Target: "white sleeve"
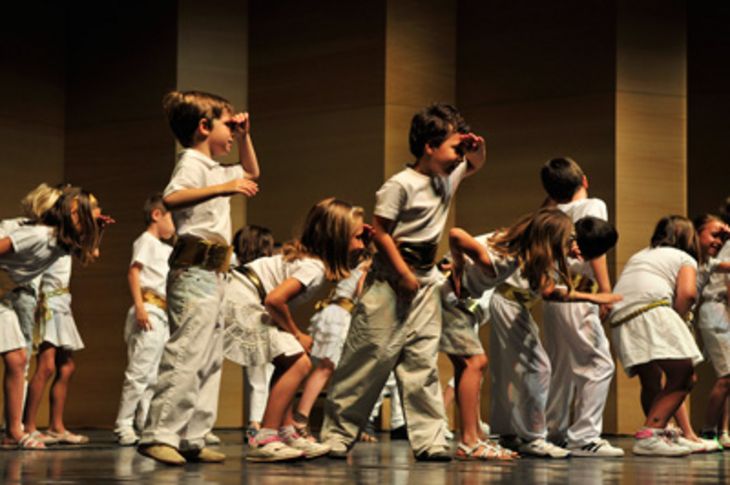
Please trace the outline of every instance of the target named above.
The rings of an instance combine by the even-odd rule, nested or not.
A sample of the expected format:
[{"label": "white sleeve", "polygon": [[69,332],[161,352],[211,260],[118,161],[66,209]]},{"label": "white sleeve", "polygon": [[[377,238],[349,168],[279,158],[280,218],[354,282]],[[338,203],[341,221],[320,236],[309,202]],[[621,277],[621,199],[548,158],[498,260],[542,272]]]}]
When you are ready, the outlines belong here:
[{"label": "white sleeve", "polygon": [[130,263],[131,266],[137,263],[143,266],[152,266],[155,255],[155,249],[152,243],[155,242],[145,237],[139,239],[134,243],[132,257]]},{"label": "white sleeve", "polygon": [[304,258],[291,262],[293,266],[289,277],[297,279],[307,290],[322,285],[325,281],[325,272],[323,263],[317,259],[311,258]]},{"label": "white sleeve", "polygon": [[598,218],[607,221],[608,219],[608,214],[607,207],[604,201],[600,199],[590,199],[590,202],[586,205],[584,214],[581,216],[590,216]]},{"label": "white sleeve", "polygon": [[8,234],[15,253],[21,253],[27,251],[36,252],[48,243],[48,238],[43,236],[39,226],[31,225],[26,226],[20,226]]},{"label": "white sleeve", "polygon": [[393,221],[397,220],[398,216],[406,202],[407,196],[405,188],[399,183],[390,178],[376,193],[376,199],[374,215]]},{"label": "white sleeve", "polygon": [[466,176],[468,169],[469,163],[465,160],[458,165],[452,172],[449,176],[449,181],[451,194],[454,194],[461,182]]},{"label": "white sleeve", "polygon": [[201,164],[187,163],[183,157],[175,167],[170,181],[166,187],[163,196],[167,196],[182,189],[197,188],[202,187],[202,183],[205,179],[204,168]]}]

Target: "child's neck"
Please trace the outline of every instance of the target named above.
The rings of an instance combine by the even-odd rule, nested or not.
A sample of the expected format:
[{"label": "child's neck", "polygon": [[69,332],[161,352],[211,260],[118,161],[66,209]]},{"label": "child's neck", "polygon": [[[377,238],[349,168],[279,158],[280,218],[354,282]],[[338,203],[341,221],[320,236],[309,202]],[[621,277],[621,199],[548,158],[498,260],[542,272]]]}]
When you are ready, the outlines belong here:
[{"label": "child's neck", "polygon": [[415,163],[410,167],[417,172],[430,177],[434,175],[435,172],[431,169],[427,160],[423,158],[421,158],[415,161]]},{"label": "child's neck", "polygon": [[209,144],[205,141],[202,141],[198,143],[191,146],[190,148],[199,152],[211,159],[213,158],[210,148]]},{"label": "child's neck", "polygon": [[588,198],[588,192],[586,188],[587,187],[581,186],[574,194],[571,200],[571,202]]},{"label": "child's neck", "polygon": [[160,236],[159,229],[156,223],[153,223],[148,226],[147,231],[149,233],[157,239],[161,239]]}]

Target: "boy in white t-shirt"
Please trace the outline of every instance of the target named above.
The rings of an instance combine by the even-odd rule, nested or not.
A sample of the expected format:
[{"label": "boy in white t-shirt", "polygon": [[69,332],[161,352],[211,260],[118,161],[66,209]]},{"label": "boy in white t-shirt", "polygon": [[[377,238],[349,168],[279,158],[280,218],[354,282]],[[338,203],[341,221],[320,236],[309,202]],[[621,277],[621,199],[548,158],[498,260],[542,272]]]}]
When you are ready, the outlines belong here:
[{"label": "boy in white t-shirt", "polygon": [[[549,438],[561,446],[566,446],[575,457],[619,457],[624,455],[623,451],[601,438],[604,409],[615,368],[601,319],[610,310],[609,306],[599,306],[589,302],[561,303],[545,301],[544,306],[544,323],[547,354],[550,360],[552,371],[546,414]],[[556,158],[548,161],[541,169],[542,184],[551,200],[575,222],[584,217],[590,216],[608,221],[606,204],[600,199],[588,197],[588,181],[579,165],[571,158]],[[600,293],[611,293],[611,286],[605,254],[595,257],[591,254],[584,254],[584,263],[570,265],[573,274],[579,274],[585,280],[594,280]],[[574,401],[575,405],[572,414],[570,408]]]},{"label": "boy in white t-shirt", "polygon": [[441,307],[438,289],[439,273],[434,265],[437,245],[441,237],[452,198],[461,181],[481,168],[486,156],[483,138],[471,133],[460,113],[453,106],[435,103],[414,115],[409,136],[410,150],[417,161],[386,181],[376,194],[373,226],[375,231],[374,240],[378,250],[361,299],[354,312],[339,364],[333,374],[326,406],[322,437],[331,448],[330,456],[343,458],[357,438],[358,433],[366,424],[371,411],[390,373],[394,369],[401,392],[411,447],[419,460],[450,460],[451,456],[443,428],[444,412],[437,371],[437,356],[441,326]]},{"label": "boy in white t-shirt", "polygon": [[[167,288],[168,316],[171,332],[160,363],[158,378],[138,452],[168,465],[182,465],[188,462],[223,462],[225,455],[205,447],[205,436],[211,431],[216,416],[218,396],[223,355],[222,342],[223,330],[220,315],[223,302],[231,253],[231,237],[230,197],[239,193],[252,198],[259,189],[254,181],[259,175],[259,166],[249,132],[249,118],[247,113],[236,113],[232,105],[220,96],[198,91],[173,91],[164,96],[163,105],[172,130],[184,148],[163,195],[165,205],[172,210],[179,238],[171,254]],[[223,165],[213,159],[229,153],[235,140],[238,147],[239,165]]]},{"label": "boy in white t-shirt", "polygon": [[168,260],[173,247],[161,241],[173,238],[175,231],[172,214],[165,208],[162,193],[150,195],[144,206],[144,218],[148,228],[134,241],[131,261],[128,272],[128,280],[133,303],[128,313],[124,330],[124,337],[128,347],[128,365],[125,372],[119,409],[115,425],[115,433],[120,445],[127,446],[135,444],[139,438],[135,430],[141,430],[144,424],[152,395],[152,388],[156,381],[158,368],[164,346],[169,336],[166,299],[166,282],[169,269]]}]

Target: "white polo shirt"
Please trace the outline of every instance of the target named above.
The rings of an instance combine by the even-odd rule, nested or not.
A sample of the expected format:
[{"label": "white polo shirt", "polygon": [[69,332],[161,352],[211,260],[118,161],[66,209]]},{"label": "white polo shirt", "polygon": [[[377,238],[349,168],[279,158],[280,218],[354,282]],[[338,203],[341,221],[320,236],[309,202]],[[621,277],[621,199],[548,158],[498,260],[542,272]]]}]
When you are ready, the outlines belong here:
[{"label": "white polo shirt", "polygon": [[[179,235],[191,235],[206,239],[222,242],[230,245],[232,237],[229,196],[218,196],[192,206],[173,210],[173,217]],[[181,154],[173,172],[171,179],[164,191],[164,197],[183,189],[202,188],[214,185],[219,185],[244,176],[244,172],[241,164],[224,166],[195,149],[185,149]]]}]

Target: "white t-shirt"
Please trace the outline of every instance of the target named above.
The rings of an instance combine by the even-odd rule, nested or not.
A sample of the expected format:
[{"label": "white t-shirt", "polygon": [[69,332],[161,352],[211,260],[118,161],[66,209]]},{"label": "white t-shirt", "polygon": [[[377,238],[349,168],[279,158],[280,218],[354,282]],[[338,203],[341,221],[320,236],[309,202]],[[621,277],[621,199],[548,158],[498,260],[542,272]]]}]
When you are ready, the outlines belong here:
[{"label": "white t-shirt", "polygon": [[147,231],[145,231],[134,241],[131,261],[130,266],[136,263],[143,265],[138,275],[141,288],[150,290],[162,297],[166,297],[166,282],[169,269],[169,265],[168,261],[173,248],[160,240]]},{"label": "white t-shirt", "polygon": [[41,281],[41,292],[48,293],[60,289],[67,288],[69,287],[72,271],[72,260],[71,256],[67,254],[59,258],[43,273]]},{"label": "white t-shirt", "polygon": [[666,299],[673,304],[675,293],[675,289],[678,273],[683,266],[688,266],[697,269],[697,261],[685,252],[672,247],[658,247],[654,248],[646,248],[633,255],[626,264],[614,288],[614,293],[622,295],[624,299],[613,306],[613,314],[625,308],[645,305],[661,299]]},{"label": "white t-shirt", "polygon": [[[591,216],[607,221],[608,219],[608,214],[605,202],[600,199],[594,198],[585,198],[562,204],[558,204],[557,208],[566,213],[571,218],[574,223],[578,220],[584,217]],[[589,262],[580,261],[576,259],[569,258],[568,262],[571,273],[576,274],[581,274],[594,279],[594,274],[591,266]]]},{"label": "white t-shirt", "polygon": [[[179,235],[191,235],[228,244],[231,242],[230,196],[219,196],[189,207],[173,210],[173,217]],[[164,191],[164,197],[183,189],[202,188],[225,183],[244,176],[244,172],[241,165],[224,166],[194,149],[187,149],[182,152],[173,172],[171,179]]]},{"label": "white t-shirt", "polygon": [[[464,269],[464,285],[472,295],[478,295],[491,288],[493,288],[504,282],[506,282],[513,286],[524,288],[527,281],[519,275],[519,263],[517,258],[510,258],[499,255],[492,251],[487,241],[496,233],[492,232],[474,237],[480,243],[487,249],[496,276],[488,275],[482,267],[472,262],[468,257]],[[529,282],[526,287],[529,288]]]},{"label": "white t-shirt", "polygon": [[[391,234],[396,243],[438,243],[447,219],[450,203],[461,181],[465,178],[469,162],[463,161],[446,177],[432,177],[421,173],[409,167],[389,178],[376,193],[375,215],[396,222]],[[429,272],[416,272],[418,279],[435,279],[437,271],[435,267]]]},{"label": "white t-shirt", "polygon": [[38,225],[21,225],[8,233],[6,237],[10,237],[14,252],[0,256],[0,266],[6,270],[14,282],[19,285],[25,285],[41,274],[59,258],[67,254],[62,248],[58,246],[54,228],[40,224]]},{"label": "white t-shirt", "polygon": [[711,258],[707,265],[703,265],[704,272],[698,272],[698,290],[701,291],[702,298],[706,301],[712,300],[717,301],[726,300],[727,290],[727,285],[730,280],[730,275],[726,273],[713,273],[712,270],[721,262],[725,262],[730,261],[730,241],[727,241],[723,246],[715,258]]},{"label": "white t-shirt", "polygon": [[247,264],[258,276],[267,294],[287,279],[295,278],[303,285],[304,291],[288,303],[299,304],[311,298],[318,288],[326,282],[324,262],[316,258],[305,257],[289,262],[285,261],[280,253],[273,256],[259,258]]}]

